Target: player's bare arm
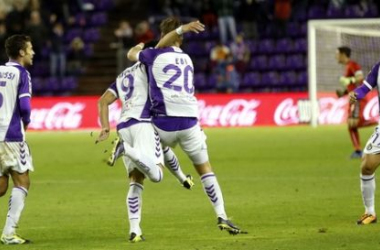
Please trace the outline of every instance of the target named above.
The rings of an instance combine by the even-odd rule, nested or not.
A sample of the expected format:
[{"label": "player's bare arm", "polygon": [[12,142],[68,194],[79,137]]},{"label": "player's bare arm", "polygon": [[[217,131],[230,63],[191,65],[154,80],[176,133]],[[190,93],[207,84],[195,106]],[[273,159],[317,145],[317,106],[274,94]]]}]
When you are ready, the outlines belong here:
[{"label": "player's bare arm", "polygon": [[178,38],[178,37],[183,35],[185,33],[191,32],[198,33],[203,32],[205,29],[205,25],[198,21],[194,21],[187,24],[183,25],[182,25],[176,29],[170,32],[160,39],[159,43],[156,46],[156,48],[161,48],[169,46],[175,42]]},{"label": "player's bare arm", "polygon": [[143,50],[145,45],[144,43],[140,43],[130,49],[127,54],[127,58],[131,61],[133,62],[137,62],[138,60],[138,53],[142,50]]},{"label": "player's bare arm", "polygon": [[113,103],[117,98],[112,92],[107,90],[101,97],[98,102],[98,113],[100,118],[101,128],[102,128],[100,133],[95,143],[97,143],[105,140],[108,139],[110,133],[109,116],[109,105]]}]

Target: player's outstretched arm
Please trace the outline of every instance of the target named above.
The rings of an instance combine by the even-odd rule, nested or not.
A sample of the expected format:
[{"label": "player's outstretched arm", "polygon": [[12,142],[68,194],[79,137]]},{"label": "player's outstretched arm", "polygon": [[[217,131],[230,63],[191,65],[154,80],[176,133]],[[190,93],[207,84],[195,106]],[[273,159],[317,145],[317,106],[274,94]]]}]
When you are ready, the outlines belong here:
[{"label": "player's outstretched arm", "polygon": [[177,40],[179,35],[180,36],[185,33],[192,32],[196,33],[203,32],[205,29],[205,25],[198,21],[195,21],[182,25],[178,28],[170,32],[160,39],[159,43],[156,46],[156,48],[161,48],[170,46]]},{"label": "player's outstretched arm", "polygon": [[117,99],[114,94],[110,91],[107,90],[101,97],[98,102],[98,114],[100,119],[101,127],[102,128],[100,133],[96,141],[94,142],[97,143],[106,140],[109,136],[110,131],[109,118],[109,105],[113,103]]},{"label": "player's outstretched arm", "polygon": [[133,62],[137,62],[138,60],[138,53],[142,50],[143,50],[145,45],[144,43],[140,43],[130,49],[127,54],[127,58],[131,61]]}]

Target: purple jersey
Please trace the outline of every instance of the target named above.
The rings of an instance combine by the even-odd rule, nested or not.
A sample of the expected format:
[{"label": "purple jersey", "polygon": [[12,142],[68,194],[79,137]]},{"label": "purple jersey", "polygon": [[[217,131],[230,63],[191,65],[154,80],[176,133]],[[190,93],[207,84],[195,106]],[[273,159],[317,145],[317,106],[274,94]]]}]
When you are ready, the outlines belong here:
[{"label": "purple jersey", "polygon": [[29,72],[24,67],[17,63],[13,62],[7,62],[4,66],[0,66],[0,141],[25,141],[24,135],[25,133],[24,126],[30,122],[30,116],[31,80]]},{"label": "purple jersey", "polygon": [[139,61],[148,66],[149,86],[149,92],[152,103],[152,107],[153,115],[160,116],[189,117],[198,117],[198,105],[197,100],[194,95],[194,86],[193,82],[194,70],[193,64],[191,58],[178,47],[167,47],[169,48],[157,49],[148,49],[141,51],[138,55]]}]

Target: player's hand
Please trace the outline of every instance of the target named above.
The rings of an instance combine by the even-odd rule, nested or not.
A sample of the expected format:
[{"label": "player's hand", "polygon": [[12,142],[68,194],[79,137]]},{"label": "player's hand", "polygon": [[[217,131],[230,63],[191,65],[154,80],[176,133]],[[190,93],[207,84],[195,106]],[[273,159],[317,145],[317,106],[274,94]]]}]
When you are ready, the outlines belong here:
[{"label": "player's hand", "polygon": [[95,144],[96,144],[107,139],[108,139],[108,138],[110,134],[110,129],[108,128],[103,128],[100,133],[98,137],[95,142]]},{"label": "player's hand", "polygon": [[203,32],[205,29],[205,25],[198,21],[193,21],[195,22],[191,22],[182,26],[182,29],[183,33],[189,32],[200,33],[198,32]]},{"label": "player's hand", "polygon": [[340,84],[344,87],[345,87],[352,83],[355,83],[355,77],[349,77],[341,76],[339,79]]},{"label": "player's hand", "polygon": [[353,91],[349,93],[349,102],[350,104],[354,104],[357,100],[357,93]]}]

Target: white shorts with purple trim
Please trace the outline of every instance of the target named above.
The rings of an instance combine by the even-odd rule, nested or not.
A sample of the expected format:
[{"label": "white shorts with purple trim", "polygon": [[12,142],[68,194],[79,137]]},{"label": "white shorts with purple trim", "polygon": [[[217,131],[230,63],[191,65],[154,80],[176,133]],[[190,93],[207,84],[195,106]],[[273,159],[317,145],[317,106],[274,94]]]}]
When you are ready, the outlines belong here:
[{"label": "white shorts with purple trim", "polygon": [[[156,164],[160,164],[164,165],[163,160],[163,154],[160,139],[157,133],[154,129],[151,123],[141,122],[125,128],[120,129],[118,132],[119,136],[124,143],[126,143],[146,156],[151,157]],[[129,173],[137,167],[129,157],[123,155],[123,161],[128,172]]]},{"label": "white shorts with purple trim", "polygon": [[28,146],[26,142],[0,142],[0,176],[9,174],[9,171],[12,170],[19,173],[23,173],[27,171],[32,171],[34,170],[32,161],[32,157]]},{"label": "white shorts with purple trim", "polygon": [[379,154],[380,152],[380,127],[378,124],[375,129],[373,133],[368,140],[364,149],[364,153],[367,154]]},{"label": "white shorts with purple trim", "polygon": [[166,131],[162,130],[155,126],[155,128],[159,135],[162,143],[164,147],[168,146],[172,148],[179,144],[181,148],[188,156],[191,159],[192,163],[197,165],[205,163],[209,160],[206,141],[207,137],[199,125],[198,124],[188,129],[176,131]]}]

